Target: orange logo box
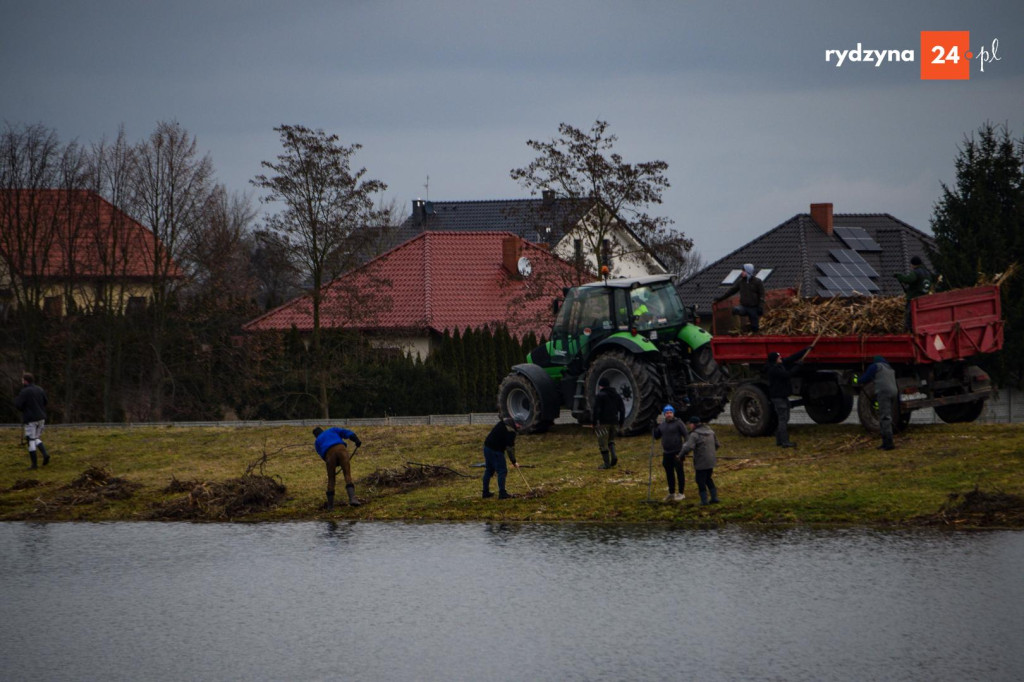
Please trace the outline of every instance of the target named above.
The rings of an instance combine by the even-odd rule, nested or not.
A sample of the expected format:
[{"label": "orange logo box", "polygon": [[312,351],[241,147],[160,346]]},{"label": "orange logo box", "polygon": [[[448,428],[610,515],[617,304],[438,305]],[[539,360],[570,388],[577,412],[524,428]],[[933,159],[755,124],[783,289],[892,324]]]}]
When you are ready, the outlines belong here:
[{"label": "orange logo box", "polygon": [[920,55],[921,80],[968,80],[970,76],[970,63],[973,56],[969,48],[970,40],[968,31],[922,31]]}]

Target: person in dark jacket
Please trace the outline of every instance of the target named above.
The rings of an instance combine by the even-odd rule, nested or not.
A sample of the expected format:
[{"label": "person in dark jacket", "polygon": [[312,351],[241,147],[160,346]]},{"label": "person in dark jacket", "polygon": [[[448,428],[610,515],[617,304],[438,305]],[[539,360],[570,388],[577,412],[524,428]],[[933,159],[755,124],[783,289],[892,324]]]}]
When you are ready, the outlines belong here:
[{"label": "person in dark jacket", "polygon": [[[895,449],[893,431],[893,418],[897,405],[898,389],[895,372],[882,355],[877,355],[860,379],[859,383],[863,386],[874,381],[874,398],[877,403],[882,443],[878,449],[889,450]],[[861,398],[865,397],[862,391]]]},{"label": "person in dark jacket", "polygon": [[623,400],[616,390],[611,387],[609,378],[603,377],[598,382],[598,392],[594,402],[593,418],[594,428],[603,462],[599,468],[606,469],[613,467],[617,464],[617,458],[615,446],[615,437],[618,429],[623,427],[625,416],[625,408]]},{"label": "person in dark jacket", "polygon": [[348,496],[349,504],[354,507],[361,505],[355,495],[350,462],[356,451],[349,452],[346,440],[352,441],[358,449],[361,445],[361,441],[355,433],[345,428],[335,427],[324,429],[317,427],[312,432],[316,439],[314,446],[317,453],[325,463],[327,469],[328,481],[326,495],[327,500],[325,507],[328,511],[333,510],[334,504],[336,473],[337,467],[341,466],[346,483],[346,491]]},{"label": "person in dark jacket", "polygon": [[702,506],[719,502],[717,488],[713,480],[713,470],[716,463],[716,452],[720,445],[716,435],[709,425],[703,424],[699,416],[695,415],[688,420],[690,432],[683,445],[681,453],[683,457],[689,452],[693,451],[693,463],[695,471],[695,477],[698,488]]},{"label": "person in dark jacket", "polygon": [[759,334],[759,319],[764,314],[765,292],[763,282],[754,275],[754,265],[749,263],[744,265],[739,278],[734,285],[722,295],[715,299],[716,303],[729,298],[739,292],[739,305],[732,307],[733,316],[745,316],[749,319],[752,333]]},{"label": "person in dark jacket", "polygon": [[913,256],[910,261],[912,269],[909,273],[901,274],[896,272],[895,276],[903,287],[906,295],[905,325],[906,331],[911,331],[911,301],[915,298],[931,293],[933,285],[934,276],[923,263],[919,256]]},{"label": "person in dark jacket", "polygon": [[506,499],[511,497],[506,490],[507,467],[505,463],[506,453],[514,468],[518,466],[515,454],[515,441],[517,432],[522,426],[509,416],[496,424],[489,433],[485,440],[483,448],[485,460],[485,471],[483,477],[483,498],[494,497],[489,488],[491,477],[497,474],[498,492],[499,499]]},{"label": "person in dark jacket", "polygon": [[14,404],[17,409],[22,412],[24,432],[24,436],[27,441],[31,469],[37,469],[37,450],[43,454],[43,466],[49,465],[50,457],[41,439],[45,424],[47,400],[45,391],[35,383],[35,378],[30,372],[24,372],[22,379],[23,387],[15,398]]},{"label": "person in dark jacket", "polygon": [[769,388],[768,394],[777,417],[776,440],[776,445],[785,448],[796,447],[796,444],[789,440],[788,431],[788,424],[790,413],[789,397],[793,394],[792,379],[793,374],[799,370],[799,366],[805,357],[813,349],[813,344],[790,356],[783,358],[779,352],[770,352],[767,357],[767,376]]},{"label": "person in dark jacket", "polygon": [[[666,473],[668,486],[668,495],[664,498],[664,502],[682,501],[685,497],[684,490],[685,476],[682,451],[684,441],[688,435],[686,427],[681,421],[676,419],[673,406],[667,404],[663,409],[663,414],[653,431],[653,438],[661,439],[663,451],[663,467]],[[676,481],[678,481],[678,492],[676,492]]]}]

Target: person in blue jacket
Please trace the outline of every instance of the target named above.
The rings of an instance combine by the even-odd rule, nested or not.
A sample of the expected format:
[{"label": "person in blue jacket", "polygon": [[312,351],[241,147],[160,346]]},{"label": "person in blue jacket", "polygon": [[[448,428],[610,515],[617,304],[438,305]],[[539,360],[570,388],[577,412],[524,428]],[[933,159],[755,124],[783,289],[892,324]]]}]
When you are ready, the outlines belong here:
[{"label": "person in blue jacket", "polygon": [[312,432],[316,439],[314,446],[317,453],[326,464],[328,479],[326,495],[327,500],[326,507],[328,511],[333,510],[335,491],[336,469],[340,464],[346,483],[346,490],[350,505],[355,507],[361,504],[355,496],[353,479],[351,473],[350,460],[356,451],[349,452],[346,440],[353,441],[357,450],[361,445],[361,441],[353,431],[344,428],[334,427],[325,430],[317,426]]}]

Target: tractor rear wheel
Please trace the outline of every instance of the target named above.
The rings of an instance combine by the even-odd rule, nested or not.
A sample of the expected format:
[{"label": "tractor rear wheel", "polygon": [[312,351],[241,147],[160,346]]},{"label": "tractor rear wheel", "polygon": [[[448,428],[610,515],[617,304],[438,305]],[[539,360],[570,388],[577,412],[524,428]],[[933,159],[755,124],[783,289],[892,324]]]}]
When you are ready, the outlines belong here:
[{"label": "tractor rear wheel", "polygon": [[608,379],[611,388],[622,397],[626,414],[622,430],[623,435],[634,435],[647,432],[654,426],[659,409],[659,402],[662,396],[659,390],[660,383],[653,367],[638,356],[617,350],[613,350],[601,355],[593,361],[586,376],[585,387],[589,409],[592,415],[599,382],[603,378]]},{"label": "tractor rear wheel", "polygon": [[553,422],[549,420],[542,420],[543,406],[538,390],[528,378],[522,374],[514,372],[506,376],[499,387],[498,398],[498,411],[501,418],[511,417],[521,425],[520,433],[540,433],[548,430]]},{"label": "tractor rear wheel", "polygon": [[774,432],[777,424],[777,417],[766,392],[759,385],[752,383],[743,383],[736,388],[730,401],[730,414],[735,427],[743,436],[754,437],[766,436]]}]

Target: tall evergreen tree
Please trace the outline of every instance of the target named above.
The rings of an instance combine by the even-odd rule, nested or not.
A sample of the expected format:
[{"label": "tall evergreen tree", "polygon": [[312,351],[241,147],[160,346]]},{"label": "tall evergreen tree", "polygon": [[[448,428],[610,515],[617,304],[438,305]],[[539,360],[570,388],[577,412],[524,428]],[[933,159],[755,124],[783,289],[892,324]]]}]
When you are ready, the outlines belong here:
[{"label": "tall evergreen tree", "polygon": [[[1024,265],[1024,139],[1014,139],[1007,126],[986,123],[974,134],[965,138],[955,163],[956,179],[952,186],[942,185],[942,197],[936,205],[931,223],[938,248],[931,258],[938,271],[954,287],[971,286],[981,271],[990,275],[1003,272],[1013,264]],[[993,368],[1000,380],[1024,384],[1024,276],[1017,275],[1002,284],[1005,347]]]}]

